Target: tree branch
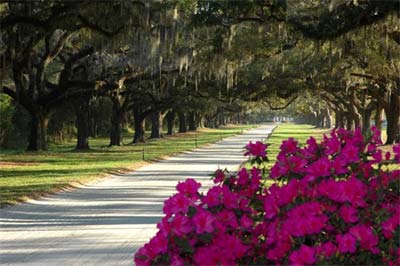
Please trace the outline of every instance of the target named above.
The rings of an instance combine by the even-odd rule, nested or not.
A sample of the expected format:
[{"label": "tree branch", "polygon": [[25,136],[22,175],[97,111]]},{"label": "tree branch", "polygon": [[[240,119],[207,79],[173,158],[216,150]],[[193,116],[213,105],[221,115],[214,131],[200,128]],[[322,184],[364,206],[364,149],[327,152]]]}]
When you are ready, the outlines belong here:
[{"label": "tree branch", "polygon": [[120,26],[116,31],[110,32],[91,22],[87,19],[81,15],[78,15],[78,17],[82,23],[83,26],[87,28],[91,29],[98,32],[103,35],[109,38],[111,38],[118,34],[120,32],[121,32],[124,27],[125,26]]},{"label": "tree branch", "polygon": [[273,107],[271,102],[267,100],[264,100],[269,106],[271,110],[281,110],[286,108],[293,102],[298,98],[298,95],[296,95],[283,106],[277,107]]}]

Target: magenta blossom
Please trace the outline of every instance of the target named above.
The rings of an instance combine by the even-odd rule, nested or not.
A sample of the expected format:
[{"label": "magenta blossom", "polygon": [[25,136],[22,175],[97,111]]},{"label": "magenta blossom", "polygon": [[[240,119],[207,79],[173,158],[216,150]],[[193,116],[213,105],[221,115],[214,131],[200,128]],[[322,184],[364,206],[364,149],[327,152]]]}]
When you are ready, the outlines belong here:
[{"label": "magenta blossom", "polygon": [[211,233],[214,229],[213,222],[214,224],[215,218],[211,213],[202,209],[198,209],[197,213],[194,215],[193,220],[193,225],[194,223],[196,229],[196,233],[200,234],[205,233]]},{"label": "magenta blossom", "polygon": [[325,134],[324,136],[324,140],[325,150],[326,155],[332,155],[338,153],[341,149],[341,143],[339,139],[338,139],[335,131],[334,130],[331,134],[331,138],[329,140],[328,138]]},{"label": "magenta blossom", "polygon": [[298,143],[294,138],[290,138],[287,140],[283,141],[280,147],[280,148],[282,152],[287,154],[288,153],[295,153],[298,149]]},{"label": "magenta blossom", "polygon": [[359,148],[354,145],[350,143],[349,143],[344,146],[344,147],[341,154],[346,161],[350,163],[355,162],[356,162],[360,159],[359,154]]},{"label": "magenta blossom", "polygon": [[214,178],[213,182],[215,183],[219,183],[223,181],[225,178],[225,174],[223,170],[219,169],[214,173]]},{"label": "magenta blossom", "polygon": [[255,156],[259,156],[263,158],[267,157],[266,156],[266,153],[267,145],[262,143],[261,141],[256,141],[254,144],[251,140],[246,146],[246,150],[247,150],[244,155],[246,156],[250,155]]},{"label": "magenta blossom", "polygon": [[184,182],[179,182],[176,188],[180,193],[188,195],[194,195],[198,193],[198,190],[201,186],[201,184],[193,179],[189,178],[190,179],[186,179]]},{"label": "magenta blossom", "polygon": [[165,201],[163,209],[164,213],[168,216],[170,216],[174,214],[183,213],[187,213],[187,212],[192,201],[188,198],[182,194],[176,194],[171,197]]},{"label": "magenta blossom", "polygon": [[329,159],[324,157],[318,160],[312,164],[307,167],[306,171],[307,175],[306,180],[308,181],[312,181],[319,177],[325,177],[330,175],[331,173],[330,168],[331,170],[331,164],[329,160]]},{"label": "magenta blossom", "polygon": [[337,235],[336,237],[336,241],[338,244],[339,251],[343,253],[354,253],[356,250],[356,239],[353,235],[349,234],[345,234],[341,235]]},{"label": "magenta blossom", "polygon": [[339,213],[341,217],[345,222],[349,223],[353,223],[358,221],[358,219],[357,210],[351,206],[347,205],[343,205],[339,210]]},{"label": "magenta blossom", "polygon": [[178,236],[182,236],[192,231],[192,226],[188,217],[178,214],[173,219],[171,223],[171,232]]},{"label": "magenta blossom", "polygon": [[309,265],[313,264],[316,260],[315,253],[315,249],[306,245],[302,245],[299,250],[294,251],[289,257],[290,263],[292,265]]},{"label": "magenta blossom", "polygon": [[318,253],[324,258],[329,258],[333,256],[337,251],[337,247],[331,242],[330,241],[323,243],[318,249]]},{"label": "magenta blossom", "polygon": [[379,253],[379,248],[378,250],[377,245],[379,240],[378,237],[374,234],[370,226],[365,225],[361,224],[359,224],[355,226],[351,228],[350,228],[349,232],[359,241],[360,241],[360,245],[362,249],[371,251],[371,253],[375,254]]},{"label": "magenta blossom", "polygon": [[381,137],[381,133],[379,129],[375,126],[373,126],[371,127],[372,135],[372,139],[376,144],[381,145],[382,143]]}]

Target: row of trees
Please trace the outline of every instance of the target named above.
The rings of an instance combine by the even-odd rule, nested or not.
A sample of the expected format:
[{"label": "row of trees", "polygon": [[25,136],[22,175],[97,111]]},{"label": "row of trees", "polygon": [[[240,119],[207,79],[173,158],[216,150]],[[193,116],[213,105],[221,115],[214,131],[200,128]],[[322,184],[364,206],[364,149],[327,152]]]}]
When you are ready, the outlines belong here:
[{"label": "row of trees", "polygon": [[2,91],[30,114],[28,150],[47,149],[49,121],[57,111],[67,108],[75,113],[77,133],[77,148],[89,148],[88,138],[90,134],[88,110],[93,102],[105,98],[109,99],[110,113],[110,145],[121,145],[121,132],[123,123],[131,123],[135,131],[133,142],[144,142],[144,121],[150,117],[152,122],[151,137],[160,138],[163,120],[167,123],[168,133],[172,133],[176,122],[180,131],[194,130],[199,126],[216,126],[229,122],[242,122],[251,102],[262,102],[272,110],[284,108],[306,93],[319,100],[318,106],[310,105],[315,115],[327,126],[333,124],[331,117],[336,116],[336,126],[367,128],[373,114],[379,127],[384,110],[388,124],[388,143],[393,142],[399,131],[400,102],[399,83],[399,30],[397,26],[399,4],[395,1],[380,2],[372,1],[332,1],[328,4],[317,1],[300,1],[295,5],[289,2],[276,0],[252,1],[114,1],[96,2],[85,0],[76,1],[12,2],[0,4],[1,28],[0,54]]}]

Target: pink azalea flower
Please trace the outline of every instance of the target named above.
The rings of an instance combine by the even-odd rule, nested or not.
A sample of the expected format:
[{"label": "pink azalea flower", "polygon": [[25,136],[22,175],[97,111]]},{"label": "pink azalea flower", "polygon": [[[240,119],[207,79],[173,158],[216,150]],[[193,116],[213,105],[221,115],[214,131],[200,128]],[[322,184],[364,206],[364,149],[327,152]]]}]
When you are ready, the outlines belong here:
[{"label": "pink azalea flower", "polygon": [[218,245],[224,250],[227,252],[224,254],[232,260],[243,257],[245,255],[249,248],[248,246],[244,245],[240,239],[232,235],[227,234],[223,234],[218,237],[215,242]]},{"label": "pink azalea flower", "polygon": [[347,163],[344,158],[343,158],[339,156],[332,161],[332,164],[331,164],[337,175],[344,174],[348,173]]},{"label": "pink azalea flower", "polygon": [[266,153],[267,145],[262,143],[261,141],[256,141],[254,144],[251,140],[246,146],[246,150],[247,150],[244,155],[246,156],[250,155],[255,156],[259,156],[263,158],[267,157],[266,156]]},{"label": "pink azalea flower", "polygon": [[371,154],[375,152],[377,149],[377,145],[372,143],[370,143],[367,147],[367,152]]},{"label": "pink azalea flower", "polygon": [[173,218],[173,219],[170,225],[171,227],[171,232],[178,236],[182,236],[192,231],[192,226],[188,217],[178,214]]},{"label": "pink azalea flower", "polygon": [[215,186],[208,190],[207,194],[202,199],[202,201],[205,205],[206,203],[208,207],[212,207],[220,205],[222,202],[222,194],[223,192],[221,187]]},{"label": "pink azalea flower", "polygon": [[381,137],[381,133],[379,129],[375,126],[373,126],[372,125],[371,130],[373,134],[372,135],[372,139],[376,144],[381,145],[382,143]]},{"label": "pink azalea flower", "polygon": [[382,152],[381,150],[378,150],[372,154],[373,160],[374,158],[373,163],[380,163],[382,160],[383,159]]},{"label": "pink azalea flower", "polygon": [[393,216],[387,220],[383,222],[382,222],[381,226],[382,228],[382,232],[385,238],[389,239],[393,238],[393,234],[396,229],[396,227],[400,226],[400,218],[395,216]]},{"label": "pink azalea flower", "polygon": [[310,137],[307,141],[307,147],[304,148],[304,152],[303,154],[309,159],[315,159],[316,155],[318,152],[319,147],[318,146],[316,139],[312,137]]},{"label": "pink azalea flower", "polygon": [[167,252],[168,242],[168,241],[167,237],[160,232],[159,232],[150,240],[149,244],[154,252],[158,254]]},{"label": "pink azalea flower", "polygon": [[328,221],[328,217],[324,215],[319,216],[313,217],[308,219],[308,226],[309,226],[306,232],[308,234],[316,234],[320,233],[325,226]]},{"label": "pink azalea flower", "polygon": [[346,234],[340,235],[336,235],[336,241],[338,244],[339,245],[338,248],[341,253],[354,253],[356,250],[356,238],[352,235],[348,233]]},{"label": "pink azalea flower", "polygon": [[[277,163],[275,163],[273,167],[270,170],[271,173],[270,174],[271,178],[275,179],[281,176],[285,175],[289,172],[289,168],[287,163],[284,161],[278,159]],[[286,160],[285,158],[284,160]]]},{"label": "pink azalea flower", "polygon": [[176,254],[172,256],[171,261],[171,265],[174,266],[184,266],[185,264],[184,260],[178,255]]},{"label": "pink azalea flower", "polygon": [[349,180],[343,181],[339,181],[337,182],[333,180],[329,180],[326,182],[321,182],[318,189],[320,194],[324,195],[333,200],[339,202],[350,202],[353,206],[357,207],[361,207],[365,206],[364,198],[367,193],[367,186],[362,182],[358,179],[353,176]]},{"label": "pink azalea flower", "polygon": [[238,207],[239,197],[236,193],[231,192],[225,185],[223,191],[223,202],[224,206],[228,209],[235,209]]},{"label": "pink azalea flower", "polygon": [[161,221],[157,224],[157,227],[162,234],[166,237],[168,237],[171,231],[171,225],[170,220],[171,222],[172,218],[168,216],[164,216]]},{"label": "pink azalea flower", "polygon": [[278,261],[285,257],[290,250],[291,249],[291,245],[290,241],[286,240],[280,240],[282,241],[278,241],[275,246],[267,251],[267,255],[266,255],[269,260]]},{"label": "pink azalea flower", "polygon": [[238,179],[237,181],[238,185],[242,186],[246,185],[249,181],[249,175],[246,168],[242,168],[238,173]]},{"label": "pink azalea flower", "polygon": [[318,252],[319,253],[325,258],[329,258],[333,256],[336,253],[337,249],[337,247],[331,242],[329,241],[324,243],[319,247]]},{"label": "pink azalea flower", "polygon": [[147,243],[135,253],[134,259],[135,265],[140,266],[149,266],[151,265],[151,261],[157,256],[157,252],[154,251],[152,247],[149,243]]},{"label": "pink azalea flower", "polygon": [[279,209],[277,204],[273,198],[269,196],[267,196],[264,201],[265,218],[270,219],[274,217],[278,214]]},{"label": "pink azalea flower", "polygon": [[219,169],[218,168],[214,174],[215,177],[213,181],[214,183],[218,183],[223,182],[225,178],[225,174],[223,170]]},{"label": "pink azalea flower", "polygon": [[350,163],[359,161],[359,150],[356,146],[349,143],[347,143],[344,147],[341,154],[345,160],[346,161]]},{"label": "pink azalea flower", "polygon": [[195,264],[200,266],[202,265],[207,266],[214,265],[218,265],[220,255],[214,250],[210,247],[199,247],[196,251],[193,257]]},{"label": "pink azalea flower", "polygon": [[350,228],[349,232],[358,240],[360,241],[361,248],[365,250],[368,250],[375,254],[379,253],[379,248],[378,250],[377,246],[379,239],[373,232],[370,226],[360,224]]},{"label": "pink azalea flower", "polygon": [[291,156],[287,158],[287,163],[290,170],[291,171],[296,173],[300,173],[304,172],[304,168],[307,164],[307,160],[306,160],[303,158],[296,156]]},{"label": "pink azalea flower", "polygon": [[215,219],[215,218],[212,214],[207,211],[200,209],[199,209],[197,213],[194,216],[192,220],[193,220],[193,224],[195,225],[196,233],[200,234],[205,233],[210,233],[214,231],[214,226],[213,226]]},{"label": "pink azalea flower", "polygon": [[191,203],[191,200],[183,195],[184,194],[176,194],[171,197],[165,201],[163,209],[164,213],[168,216],[170,216],[174,214],[183,213],[187,213],[189,207]]},{"label": "pink azalea flower", "polygon": [[218,226],[221,228],[225,228],[229,227],[232,228],[236,228],[238,225],[237,219],[235,214],[233,211],[227,210],[222,210],[222,211],[217,213],[216,216],[217,222],[219,222]]},{"label": "pink azalea flower", "polygon": [[331,138],[329,139],[325,136],[324,135],[324,140],[325,154],[327,155],[331,155],[335,154],[340,151],[341,147],[341,144],[334,131],[331,134]]},{"label": "pink azalea flower", "polygon": [[287,140],[283,141],[280,147],[280,148],[282,152],[287,154],[288,153],[295,153],[298,149],[298,143],[294,138],[290,138]]},{"label": "pink azalea flower", "polygon": [[324,158],[321,158],[306,168],[306,172],[308,175],[306,176],[306,180],[308,181],[312,181],[319,177],[325,177],[330,175],[331,173],[330,168],[332,167],[328,158],[322,157]]},{"label": "pink azalea flower", "polygon": [[297,250],[291,253],[289,257],[290,265],[309,265],[315,263],[316,260],[315,255],[315,249],[306,245],[302,245],[299,250]]},{"label": "pink azalea flower", "polygon": [[248,217],[247,215],[243,215],[240,220],[240,225],[241,227],[246,229],[252,227],[253,225],[253,220]]},{"label": "pink azalea flower", "polygon": [[343,191],[347,200],[347,201],[351,202],[353,206],[360,207],[364,207],[366,203],[365,202],[364,200],[368,190],[368,187],[361,181],[353,175],[351,177],[345,184]]},{"label": "pink azalea flower", "polygon": [[261,175],[261,171],[255,167],[254,166],[251,170],[251,174],[250,187],[252,194],[256,193],[256,192],[260,187]]},{"label": "pink azalea flower", "polygon": [[356,211],[356,209],[352,207],[347,205],[343,205],[339,210],[339,214],[344,221],[348,223],[353,223],[358,221],[357,209]]},{"label": "pink azalea flower", "polygon": [[176,188],[180,193],[189,195],[193,195],[198,193],[198,190],[201,186],[201,184],[193,179],[189,178],[190,179],[187,179],[183,182],[179,182]]},{"label": "pink azalea flower", "polygon": [[283,206],[288,204],[292,202],[296,197],[298,194],[299,186],[299,182],[297,179],[293,179],[289,181],[288,184],[281,188],[278,199],[279,206]]}]

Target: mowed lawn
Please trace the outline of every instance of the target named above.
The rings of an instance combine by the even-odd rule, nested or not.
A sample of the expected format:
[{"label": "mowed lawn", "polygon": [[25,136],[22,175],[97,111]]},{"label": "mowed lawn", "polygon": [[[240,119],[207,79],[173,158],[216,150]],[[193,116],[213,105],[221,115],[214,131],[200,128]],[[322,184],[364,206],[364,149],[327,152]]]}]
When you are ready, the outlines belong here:
[{"label": "mowed lawn", "polygon": [[[43,152],[29,152],[10,150],[0,150],[0,205],[3,206],[32,198],[64,188],[71,187],[87,182],[95,178],[103,177],[111,173],[128,171],[136,168],[148,162],[183,151],[192,149],[199,146],[218,141],[222,138],[234,135],[253,127],[253,125],[243,125],[239,126],[231,126],[218,129],[202,129],[196,132],[191,132],[155,140],[149,140],[143,144],[129,145],[118,147],[106,147],[109,143],[108,138],[90,139],[91,150],[86,152],[74,152],[75,142],[58,145],[50,145],[49,151]],[[132,140],[132,136],[125,136],[125,142]],[[145,160],[142,159],[144,149]]]},{"label": "mowed lawn", "polygon": [[328,129],[315,128],[315,126],[310,125],[294,124],[288,123],[284,123],[278,125],[270,136],[267,141],[268,145],[267,154],[268,158],[270,161],[268,165],[272,166],[276,161],[276,157],[280,150],[280,146],[284,140],[286,140],[291,137],[298,141],[300,147],[306,146],[306,141],[312,136],[318,141],[322,140],[323,135],[328,133],[331,131]]}]

